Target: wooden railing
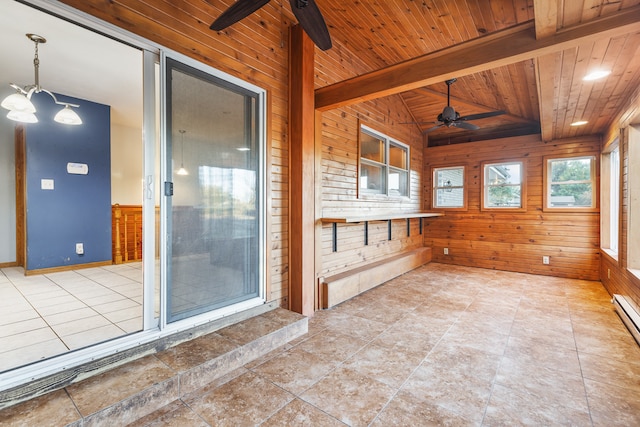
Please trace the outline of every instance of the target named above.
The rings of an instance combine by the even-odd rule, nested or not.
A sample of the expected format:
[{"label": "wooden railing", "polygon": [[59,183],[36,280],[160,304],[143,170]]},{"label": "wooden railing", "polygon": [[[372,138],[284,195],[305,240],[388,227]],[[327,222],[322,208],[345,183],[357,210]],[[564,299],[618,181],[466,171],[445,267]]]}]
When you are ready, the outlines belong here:
[{"label": "wooden railing", "polygon": [[114,264],[119,264],[129,262],[140,261],[142,257],[142,206],[134,205],[122,205],[116,204],[112,206],[112,259]]}]

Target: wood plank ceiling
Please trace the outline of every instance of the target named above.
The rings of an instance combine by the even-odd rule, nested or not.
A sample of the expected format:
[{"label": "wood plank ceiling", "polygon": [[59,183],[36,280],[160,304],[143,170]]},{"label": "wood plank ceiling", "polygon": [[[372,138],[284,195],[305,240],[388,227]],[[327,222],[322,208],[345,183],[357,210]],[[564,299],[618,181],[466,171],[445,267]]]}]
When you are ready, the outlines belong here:
[{"label": "wood plank ceiling", "polygon": [[[331,33],[335,49],[348,50],[368,69],[346,82],[329,82],[316,90],[316,104],[325,109],[399,93],[416,123],[422,132],[430,128],[447,103],[447,79],[458,78],[451,86],[451,104],[462,116],[504,109],[505,114],[472,122],[482,128],[474,131],[444,126],[424,135],[430,146],[541,132],[544,141],[576,136],[605,133],[609,124],[622,114],[621,110],[640,84],[640,0],[490,0],[317,0]],[[585,82],[581,78],[594,69],[608,69],[612,75],[599,81]],[[318,50],[318,62],[335,54]],[[588,121],[585,126],[569,126],[577,120]]]}]

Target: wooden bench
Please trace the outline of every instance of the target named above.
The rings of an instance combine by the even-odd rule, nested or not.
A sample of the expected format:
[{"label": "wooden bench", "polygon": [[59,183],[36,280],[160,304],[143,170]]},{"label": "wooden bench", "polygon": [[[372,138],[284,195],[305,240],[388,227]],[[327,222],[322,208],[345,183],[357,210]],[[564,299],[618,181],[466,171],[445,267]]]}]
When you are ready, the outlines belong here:
[{"label": "wooden bench", "polygon": [[324,309],[330,308],[357,295],[381,284],[408,271],[412,270],[431,261],[431,248],[423,247],[408,251],[380,260],[362,265],[345,272],[321,278],[322,294],[322,304]]}]

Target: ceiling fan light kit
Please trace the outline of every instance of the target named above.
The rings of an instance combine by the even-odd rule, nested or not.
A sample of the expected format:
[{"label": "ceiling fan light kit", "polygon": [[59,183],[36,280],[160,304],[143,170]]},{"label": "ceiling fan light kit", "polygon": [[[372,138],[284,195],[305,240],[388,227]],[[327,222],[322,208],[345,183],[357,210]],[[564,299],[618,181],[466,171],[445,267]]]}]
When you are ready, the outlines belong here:
[{"label": "ceiling fan light kit", "polygon": [[[306,33],[321,50],[327,50],[332,47],[332,43],[330,35],[322,14],[314,0],[290,0],[290,6],[299,23]],[[238,0],[224,12],[210,25],[210,29],[217,31],[221,31],[258,10],[271,0]]]},{"label": "ceiling fan light kit", "polygon": [[53,120],[59,123],[70,125],[78,125],[82,124],[82,120],[78,115],[71,107],[78,108],[79,105],[68,103],[58,101],[55,95],[51,92],[41,87],[39,80],[39,66],[38,45],[46,43],[46,39],[36,34],[29,33],[25,36],[35,43],[35,51],[33,63],[34,67],[35,81],[33,85],[28,85],[23,88],[11,82],[10,86],[16,90],[16,92],[6,97],[0,104],[3,108],[10,110],[6,117],[11,120],[26,123],[37,123],[36,108],[30,100],[34,93],[46,93],[53,98],[55,104],[64,106],[55,116]]}]

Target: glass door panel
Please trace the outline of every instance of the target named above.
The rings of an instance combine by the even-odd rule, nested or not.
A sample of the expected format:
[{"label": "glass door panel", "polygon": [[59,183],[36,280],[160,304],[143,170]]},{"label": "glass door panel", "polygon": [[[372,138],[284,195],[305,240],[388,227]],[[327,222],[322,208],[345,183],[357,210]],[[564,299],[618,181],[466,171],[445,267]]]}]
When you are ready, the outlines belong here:
[{"label": "glass door panel", "polygon": [[259,207],[258,99],[255,93],[167,57],[167,115],[166,126],[169,178],[165,190],[167,196],[168,232],[167,323],[175,321],[251,299],[259,296]]}]

